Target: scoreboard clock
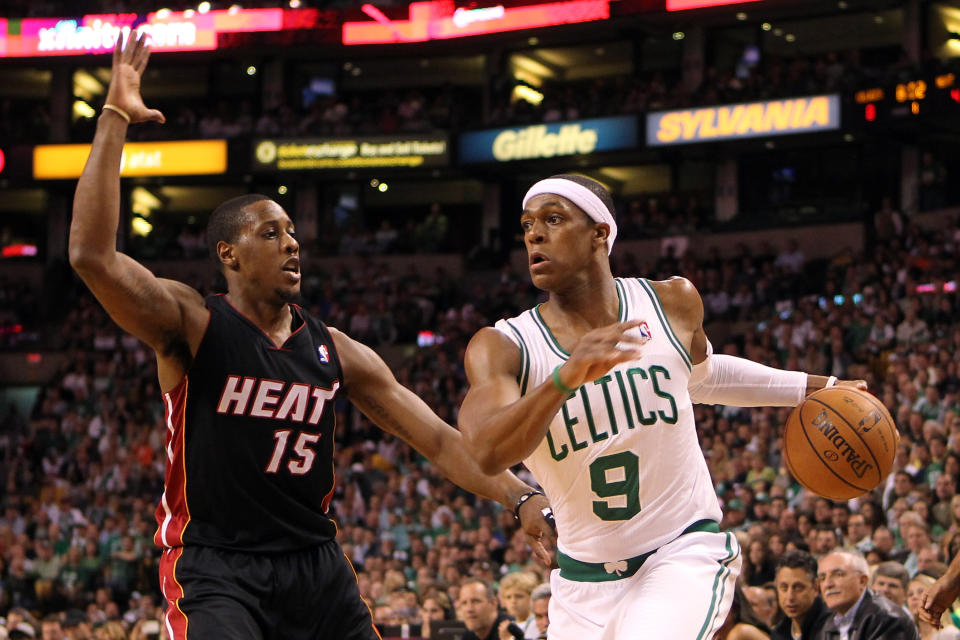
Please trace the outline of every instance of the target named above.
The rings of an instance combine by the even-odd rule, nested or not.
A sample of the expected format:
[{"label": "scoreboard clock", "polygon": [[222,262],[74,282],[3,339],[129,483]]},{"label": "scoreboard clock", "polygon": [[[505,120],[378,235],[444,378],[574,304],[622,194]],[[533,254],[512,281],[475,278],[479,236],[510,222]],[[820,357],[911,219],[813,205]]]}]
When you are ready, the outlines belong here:
[{"label": "scoreboard clock", "polygon": [[872,87],[856,91],[853,96],[853,101],[862,121],[869,123],[876,122],[888,122],[892,120],[906,120],[930,115],[947,114],[960,115],[960,72],[948,72],[933,76],[915,78],[886,87]]}]

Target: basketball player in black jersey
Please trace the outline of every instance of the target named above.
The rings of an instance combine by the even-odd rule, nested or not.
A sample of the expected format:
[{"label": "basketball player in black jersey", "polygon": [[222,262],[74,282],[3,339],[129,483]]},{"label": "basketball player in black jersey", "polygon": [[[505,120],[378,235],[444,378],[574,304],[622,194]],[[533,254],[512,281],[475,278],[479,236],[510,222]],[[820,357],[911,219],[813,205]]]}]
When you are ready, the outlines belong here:
[{"label": "basketball player in black jersey", "polygon": [[[263,196],[246,196],[223,203],[211,216],[207,237],[227,279],[229,294],[204,298],[188,285],[160,278],[115,248],[120,198],[119,166],[128,123],[165,120],[160,112],[145,108],[138,86],[150,52],[142,39],[130,38],[113,52],[113,75],[87,163],[76,190],[69,246],[71,264],[117,324],[155,348],[166,414],[168,464],[165,490],[158,507],[156,541],[163,549],[160,574],[161,588],[168,605],[165,624],[171,640],[316,640],[372,639],[378,637],[350,566],[335,539],[336,526],[325,514],[333,489],[333,398],[341,392],[383,429],[409,442],[458,485],[512,507],[530,488],[510,474],[485,475],[465,451],[458,431],[441,421],[418,397],[398,383],[378,354],[340,332],[326,327],[294,303],[301,287],[299,248],[292,221],[278,204]],[[536,495],[520,508],[529,536],[549,535],[549,526],[539,513],[546,500]]]}]

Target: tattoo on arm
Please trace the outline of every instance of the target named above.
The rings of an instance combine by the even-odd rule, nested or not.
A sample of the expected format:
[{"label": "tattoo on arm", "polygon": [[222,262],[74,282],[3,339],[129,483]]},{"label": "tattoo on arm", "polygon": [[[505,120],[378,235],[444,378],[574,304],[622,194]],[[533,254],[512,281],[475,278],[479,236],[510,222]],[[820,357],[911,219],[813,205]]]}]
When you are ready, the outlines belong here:
[{"label": "tattoo on arm", "polygon": [[370,413],[372,419],[408,443],[412,440],[411,435],[377,399],[370,395],[364,395],[361,399],[364,406]]}]

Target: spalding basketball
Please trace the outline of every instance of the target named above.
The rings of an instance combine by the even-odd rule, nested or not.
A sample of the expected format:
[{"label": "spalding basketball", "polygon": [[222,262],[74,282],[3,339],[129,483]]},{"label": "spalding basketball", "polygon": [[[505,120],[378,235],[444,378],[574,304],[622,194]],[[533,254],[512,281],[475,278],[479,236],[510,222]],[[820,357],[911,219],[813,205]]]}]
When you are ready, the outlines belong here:
[{"label": "spalding basketball", "polygon": [[784,437],[784,458],[787,468],[800,484],[816,494],[834,500],[845,500],[859,496],[877,487],[891,470],[896,453],[899,436],[895,423],[887,410],[879,400],[869,393],[851,387],[835,386],[814,392],[792,411],[787,420]]}]

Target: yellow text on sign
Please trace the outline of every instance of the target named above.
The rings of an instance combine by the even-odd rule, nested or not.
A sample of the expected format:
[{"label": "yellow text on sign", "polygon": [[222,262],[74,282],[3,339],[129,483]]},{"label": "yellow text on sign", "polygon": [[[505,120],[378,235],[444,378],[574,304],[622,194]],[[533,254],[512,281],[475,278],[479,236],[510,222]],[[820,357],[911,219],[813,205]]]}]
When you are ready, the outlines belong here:
[{"label": "yellow text on sign", "polygon": [[[124,147],[121,162],[121,176],[163,176],[221,174],[227,171],[227,145],[225,140],[199,140],[188,141],[127,143]],[[34,148],[34,179],[63,179],[80,177],[92,145],[82,144],[40,145]]]}]

